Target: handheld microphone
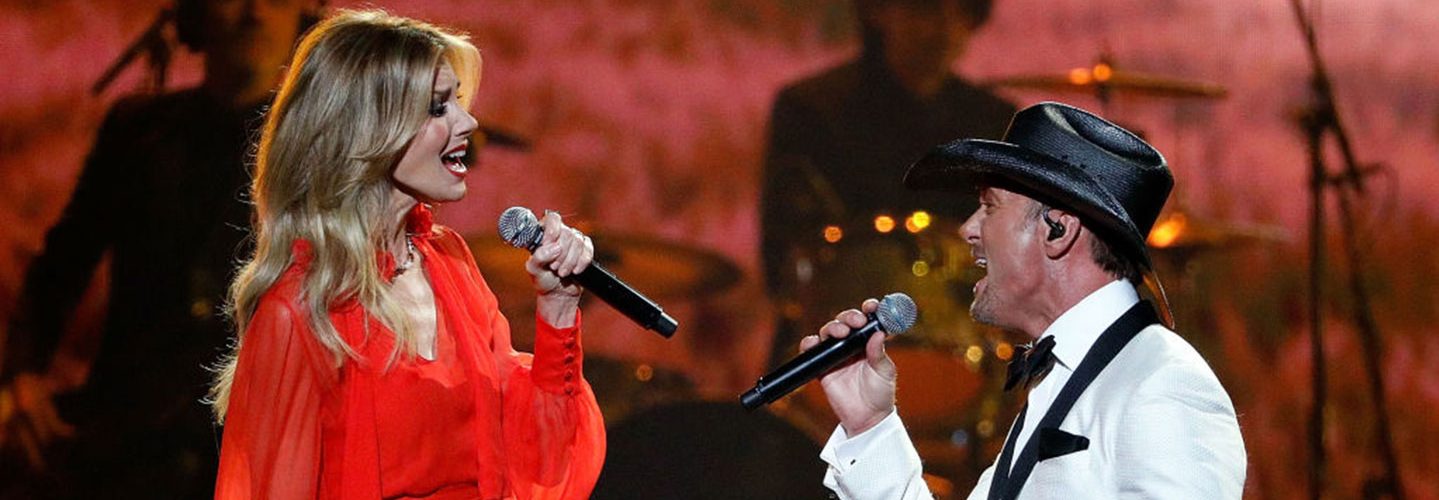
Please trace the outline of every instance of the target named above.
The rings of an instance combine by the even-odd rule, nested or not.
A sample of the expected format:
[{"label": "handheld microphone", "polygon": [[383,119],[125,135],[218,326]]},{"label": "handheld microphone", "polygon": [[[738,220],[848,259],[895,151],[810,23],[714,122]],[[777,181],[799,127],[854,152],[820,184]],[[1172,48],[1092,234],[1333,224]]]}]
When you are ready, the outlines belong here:
[{"label": "handheld microphone", "polygon": [[[596,262],[592,262],[583,271],[571,276],[583,287],[644,328],[655,331],[666,338],[672,337],[678,326],[677,321],[665,313],[659,305],[632,288]],[[543,234],[543,228],[531,210],[516,205],[504,211],[498,222],[500,236],[513,246],[533,252],[540,244]]]},{"label": "handheld microphone", "polygon": [[878,310],[869,316],[869,322],[842,339],[832,337],[803,352],[780,367],[759,379],[754,387],[740,396],[740,401],[744,408],[750,410],[778,399],[855,355],[863,352],[870,337],[877,331],[892,334],[903,333],[913,326],[918,316],[917,307],[909,296],[897,292],[886,295],[881,301]]}]

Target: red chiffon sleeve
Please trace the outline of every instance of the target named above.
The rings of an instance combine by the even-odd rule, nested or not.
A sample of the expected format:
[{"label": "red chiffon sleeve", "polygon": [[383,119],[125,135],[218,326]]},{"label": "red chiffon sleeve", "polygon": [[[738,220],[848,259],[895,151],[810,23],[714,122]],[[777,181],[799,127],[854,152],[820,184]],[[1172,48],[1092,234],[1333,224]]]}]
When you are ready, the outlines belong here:
[{"label": "red chiffon sleeve", "polygon": [[[536,317],[535,354],[514,351],[508,321],[495,306],[489,312],[490,341],[497,375],[501,376],[502,402],[503,451],[506,457],[506,479],[518,500],[579,500],[588,498],[598,479],[606,452],[606,442],[603,418],[593,391],[582,375],[583,357],[581,338],[582,315],[577,313],[574,327],[555,328]],[[494,304],[494,298],[460,237],[451,231],[438,243],[459,248],[486,303]]]},{"label": "red chiffon sleeve", "polygon": [[321,405],[323,393],[333,384],[334,373],[327,373],[325,358],[316,352],[317,345],[308,327],[288,302],[272,295],[262,300],[246,330],[235,373],[225,423],[215,497],[221,500],[271,498],[316,498],[320,480],[321,454]]},{"label": "red chiffon sleeve", "polygon": [[587,499],[598,478],[603,462],[606,444],[603,420],[595,397],[589,385],[581,376],[582,358],[579,341],[579,317],[574,328],[555,329],[537,317],[536,354],[513,353],[501,363],[511,365],[505,382],[503,412],[505,435],[505,450],[510,458],[509,480],[518,499]]}]

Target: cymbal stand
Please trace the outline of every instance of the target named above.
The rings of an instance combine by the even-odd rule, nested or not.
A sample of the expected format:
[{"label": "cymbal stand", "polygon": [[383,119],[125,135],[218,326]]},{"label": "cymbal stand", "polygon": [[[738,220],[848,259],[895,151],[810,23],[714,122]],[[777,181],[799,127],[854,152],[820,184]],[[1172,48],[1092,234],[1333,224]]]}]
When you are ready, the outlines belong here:
[{"label": "cymbal stand", "polygon": [[147,85],[151,92],[158,92],[164,87],[172,50],[169,42],[165,36],[165,30],[174,19],[174,9],[164,9],[156,17],[143,33],[132,42],[125,50],[106,70],[91,88],[91,95],[99,95],[118,77],[121,72],[138,57],[145,56],[148,62],[149,78]]},{"label": "cymbal stand", "polygon": [[[1354,300],[1353,319],[1360,335],[1364,362],[1376,418],[1376,436],[1384,469],[1383,476],[1367,481],[1364,487],[1366,499],[1384,495],[1401,500],[1404,495],[1391,433],[1380,360],[1382,348],[1368,293],[1363,284],[1364,275],[1352,205],[1354,196],[1364,197],[1364,179],[1365,174],[1358,165],[1349,138],[1337,112],[1332,83],[1318,50],[1313,23],[1300,0],[1290,0],[1305,42],[1313,71],[1311,82],[1313,102],[1301,120],[1307,136],[1311,170],[1310,271],[1310,316],[1314,399],[1309,430],[1310,465],[1309,480],[1311,498],[1320,499],[1325,489],[1324,410],[1327,400],[1323,346],[1321,300],[1324,263],[1325,194],[1330,187],[1335,188],[1346,262],[1348,269],[1348,288]],[[1330,175],[1325,161],[1324,148],[1326,134],[1333,137],[1342,155],[1345,168],[1340,174]]]}]

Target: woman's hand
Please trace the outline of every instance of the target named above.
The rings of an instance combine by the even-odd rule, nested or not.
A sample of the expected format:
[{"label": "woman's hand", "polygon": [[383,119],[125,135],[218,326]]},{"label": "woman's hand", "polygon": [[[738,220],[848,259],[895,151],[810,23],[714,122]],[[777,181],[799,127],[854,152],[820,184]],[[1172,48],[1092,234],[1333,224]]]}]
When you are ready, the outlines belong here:
[{"label": "woman's hand", "polygon": [[566,226],[558,213],[547,211],[541,222],[543,229],[543,236],[539,245],[526,262],[526,269],[531,275],[538,294],[537,310],[542,319],[558,329],[573,326],[582,288],[571,279],[566,279],[586,269],[593,259],[594,251],[592,240],[575,229]]}]

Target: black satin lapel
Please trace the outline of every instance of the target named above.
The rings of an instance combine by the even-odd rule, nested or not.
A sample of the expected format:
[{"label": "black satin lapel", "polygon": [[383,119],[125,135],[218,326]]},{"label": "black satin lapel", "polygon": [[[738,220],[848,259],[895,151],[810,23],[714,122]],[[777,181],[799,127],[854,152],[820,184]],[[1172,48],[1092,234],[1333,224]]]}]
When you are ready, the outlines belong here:
[{"label": "black satin lapel", "polygon": [[1038,432],[1038,462],[1087,449],[1090,441],[1086,437],[1072,434],[1056,428],[1040,428]]},{"label": "black satin lapel", "polygon": [[987,499],[996,500],[1000,499],[1008,479],[1013,457],[1013,451],[1018,436],[1023,426],[1028,407],[1027,402],[1012,426],[998,461],[995,468]]},{"label": "black satin lapel", "polygon": [[[1051,428],[1057,429],[1078,398],[1098,375],[1129,342],[1141,330],[1160,321],[1149,301],[1141,301],[1133,306],[1103,332],[1090,349],[1037,426],[1037,429]],[[1004,482],[1005,492],[999,499],[1016,499],[1039,458],[1038,439],[1033,437],[1027,441],[1012,470]]]}]

